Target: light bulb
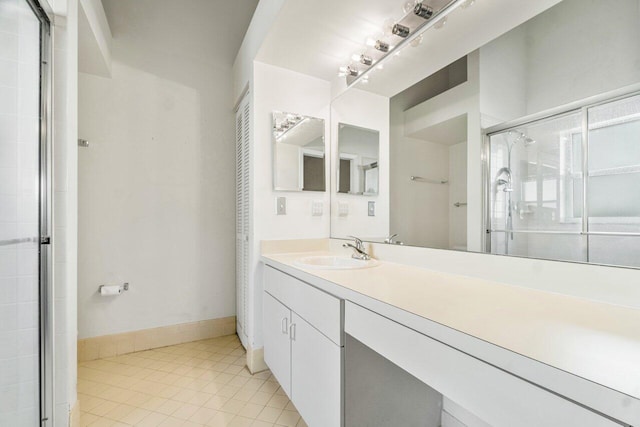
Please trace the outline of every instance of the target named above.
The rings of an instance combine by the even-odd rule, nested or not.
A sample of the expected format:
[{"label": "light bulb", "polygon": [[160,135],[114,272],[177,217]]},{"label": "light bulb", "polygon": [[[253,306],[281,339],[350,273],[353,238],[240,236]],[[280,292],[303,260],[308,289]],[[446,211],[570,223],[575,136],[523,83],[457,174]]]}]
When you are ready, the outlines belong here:
[{"label": "light bulb", "polygon": [[426,20],[430,19],[433,15],[434,11],[430,6],[422,4],[423,3],[417,3],[413,9],[413,13],[418,16]]},{"label": "light bulb", "polygon": [[374,47],[378,50],[385,53],[389,51],[391,48],[391,46],[387,43],[380,40],[379,39],[376,43]]},{"label": "light bulb", "polygon": [[350,65],[346,67],[346,75],[355,77],[359,75],[359,71],[358,70],[355,66],[351,65]]},{"label": "light bulb", "polygon": [[392,33],[397,36],[404,38],[408,36],[410,32],[410,28],[404,25],[397,23],[392,27]]},{"label": "light bulb", "polygon": [[371,37],[369,37],[368,39],[367,37],[365,44],[370,47],[375,47],[377,40]]},{"label": "light bulb", "polygon": [[371,57],[364,54],[362,54],[361,56],[360,54],[359,60],[363,65],[370,66],[374,63],[373,59]]}]

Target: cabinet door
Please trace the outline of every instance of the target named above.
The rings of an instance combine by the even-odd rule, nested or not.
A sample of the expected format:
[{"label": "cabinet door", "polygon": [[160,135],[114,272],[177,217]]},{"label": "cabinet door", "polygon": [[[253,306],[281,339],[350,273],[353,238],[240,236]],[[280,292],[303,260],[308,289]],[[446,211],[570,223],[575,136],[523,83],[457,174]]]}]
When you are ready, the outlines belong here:
[{"label": "cabinet door", "polygon": [[291,398],[291,345],[289,335],[289,329],[291,322],[291,311],[265,291],[263,294],[263,323],[264,345],[264,357],[265,361],[287,395]]},{"label": "cabinet door", "polygon": [[292,312],[291,343],[291,365],[292,369],[291,380],[292,401],[307,424],[311,427],[338,427],[342,425],[341,408],[342,399],[341,370],[342,348],[335,344],[294,312]]}]

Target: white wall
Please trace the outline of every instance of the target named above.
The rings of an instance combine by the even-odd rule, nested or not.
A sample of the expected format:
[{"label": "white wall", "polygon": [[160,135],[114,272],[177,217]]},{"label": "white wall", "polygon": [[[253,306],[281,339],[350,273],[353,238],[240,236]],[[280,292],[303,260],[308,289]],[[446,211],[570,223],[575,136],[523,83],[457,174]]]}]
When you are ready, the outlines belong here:
[{"label": "white wall", "polygon": [[[404,137],[401,133],[393,136],[391,144],[391,166],[390,233],[399,233],[397,240],[409,245],[442,248],[449,248],[449,186],[409,180],[411,175],[440,179],[446,179],[449,175],[449,148],[445,145]],[[399,128],[403,130],[403,119]],[[405,116],[400,114],[400,120]]]},{"label": "white wall", "polygon": [[[97,336],[235,315],[234,205],[235,160],[232,62],[247,23],[225,24],[229,16],[250,18],[252,1],[222,4],[203,0],[190,0],[187,5],[166,0],[140,0],[134,2],[104,1],[113,34],[111,79],[80,73],[80,136],[90,141],[90,147],[81,150],[79,165],[79,302],[80,338]],[[99,297],[98,285],[130,283],[130,291],[112,298]]]},{"label": "white wall", "polygon": [[449,157],[448,213],[449,221],[449,244],[448,248],[459,250],[467,250],[467,206],[463,205],[456,207],[455,203],[467,203],[467,163],[468,165],[467,152],[468,148],[466,142],[461,142],[448,147]]},{"label": "white wall", "polygon": [[[351,89],[332,102],[331,107],[331,172],[332,181],[331,224],[331,236],[343,238],[350,235],[366,238],[384,239],[389,233],[389,98],[357,89]],[[336,168],[334,160],[338,158],[338,123],[342,123],[374,130],[379,132],[379,192],[377,196],[352,195],[337,193],[336,184]],[[339,216],[338,211],[339,203],[347,203],[349,212],[347,216]],[[368,216],[368,201],[375,201],[375,216]]]},{"label": "white wall", "polygon": [[79,0],[79,26],[78,30],[79,34],[78,46],[79,54],[78,63],[79,71],[99,75],[106,77],[110,77],[111,73],[111,48],[112,36],[105,12],[101,0]]},{"label": "white wall", "polygon": [[556,6],[533,19],[527,26],[527,113],[533,113],[639,82],[640,80],[640,0],[617,0],[613,2],[598,0],[565,0]]},{"label": "white wall", "polygon": [[[329,209],[330,201],[329,192],[277,192],[273,190],[273,178],[271,128],[271,115],[273,111],[285,111],[319,118],[325,121],[325,135],[329,135],[329,120],[330,84],[326,81],[258,62],[253,62],[253,82],[250,92],[253,102],[252,175],[251,179],[252,207],[252,248],[249,297],[248,330],[249,345],[253,348],[262,348],[262,267],[259,261],[261,240],[276,239],[322,238],[329,237]],[[282,196],[287,198],[287,215],[276,216],[276,198]],[[320,201],[324,207],[324,216],[311,216],[312,201]],[[326,162],[326,188],[329,189],[329,162]]]},{"label": "white wall", "polygon": [[53,203],[53,240],[54,263],[53,270],[54,314],[55,398],[54,427],[65,427],[69,425],[69,414],[77,399],[77,341],[78,331],[77,308],[77,278],[78,256],[77,240],[78,180],[77,123],[78,111],[78,81],[77,77],[78,61],[78,0],[55,0],[51,5],[55,14],[53,32]]},{"label": "white wall", "polygon": [[479,50],[480,74],[479,72],[480,108],[482,116],[482,127],[487,127],[526,115],[527,91],[526,32],[526,24],[517,27],[506,34],[483,46]]},{"label": "white wall", "polygon": [[264,39],[270,31],[273,24],[285,1],[286,0],[261,0],[258,4],[256,10],[248,28],[234,62],[233,67],[233,95],[234,103],[239,102],[244,90],[252,80],[253,76],[253,67],[254,59],[261,47]]}]

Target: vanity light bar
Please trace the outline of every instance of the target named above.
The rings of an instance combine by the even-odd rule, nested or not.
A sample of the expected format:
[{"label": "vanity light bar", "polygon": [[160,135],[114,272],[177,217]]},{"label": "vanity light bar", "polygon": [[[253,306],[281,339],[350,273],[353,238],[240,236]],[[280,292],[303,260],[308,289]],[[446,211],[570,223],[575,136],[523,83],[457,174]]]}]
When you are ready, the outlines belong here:
[{"label": "vanity light bar", "polygon": [[287,117],[280,125],[274,124],[274,132],[278,133],[280,134],[276,136],[276,140],[280,140],[289,132],[300,125],[308,120],[310,118],[299,116],[292,117],[294,118]]},{"label": "vanity light bar", "polygon": [[[409,27],[398,22],[392,27],[392,34],[393,34],[403,39],[392,47],[387,41],[370,39],[367,42],[367,47],[372,47],[383,54],[380,58],[375,61],[376,68],[381,69],[385,61],[392,57],[391,53],[398,51],[407,44],[419,37],[428,29],[435,26],[443,20],[452,12],[461,5],[464,9],[473,4],[476,0],[453,0],[437,12],[430,6],[425,4],[421,1],[416,3],[412,10],[399,20],[415,15],[425,20],[412,31]],[[346,77],[347,83],[347,89],[351,87],[366,77],[368,78],[368,74],[373,68],[373,58],[371,65],[361,61],[360,62],[369,68],[362,70],[358,70],[353,66],[341,67],[339,75]]]}]

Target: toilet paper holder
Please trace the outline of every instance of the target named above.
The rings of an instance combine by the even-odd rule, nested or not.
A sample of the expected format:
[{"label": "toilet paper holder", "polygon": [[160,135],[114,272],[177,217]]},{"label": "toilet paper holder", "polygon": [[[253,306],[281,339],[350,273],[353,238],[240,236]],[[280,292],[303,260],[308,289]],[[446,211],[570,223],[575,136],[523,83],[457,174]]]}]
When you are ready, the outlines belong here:
[{"label": "toilet paper holder", "polygon": [[[121,292],[130,290],[129,289],[129,283],[127,282],[119,286]],[[102,291],[103,287],[108,286],[110,285],[100,285],[98,288],[98,293],[102,295]]]}]

